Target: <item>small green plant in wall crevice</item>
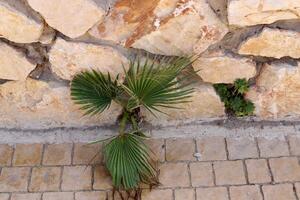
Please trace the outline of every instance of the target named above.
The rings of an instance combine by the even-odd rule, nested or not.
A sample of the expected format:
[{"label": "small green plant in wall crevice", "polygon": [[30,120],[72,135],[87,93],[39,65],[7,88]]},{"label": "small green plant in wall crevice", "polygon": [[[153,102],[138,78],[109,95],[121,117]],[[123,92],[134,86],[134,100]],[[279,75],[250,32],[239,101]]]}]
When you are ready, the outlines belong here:
[{"label": "small green plant in wall crevice", "polygon": [[218,84],[214,84],[214,87],[216,91],[219,95],[221,99],[222,102],[224,102],[226,110],[228,114],[232,114],[239,117],[248,116],[253,114],[254,108],[254,104],[250,101],[244,98],[245,93],[249,90],[249,82],[245,79],[238,79],[236,80],[235,80],[234,84],[224,84],[222,83]]}]

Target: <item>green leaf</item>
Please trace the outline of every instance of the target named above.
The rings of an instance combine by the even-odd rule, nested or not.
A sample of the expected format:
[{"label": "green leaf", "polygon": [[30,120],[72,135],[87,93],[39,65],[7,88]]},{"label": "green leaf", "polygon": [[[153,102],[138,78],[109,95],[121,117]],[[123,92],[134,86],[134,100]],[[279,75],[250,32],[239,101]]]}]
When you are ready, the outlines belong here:
[{"label": "green leaf", "polygon": [[235,79],[234,86],[239,94],[245,94],[249,89],[249,85],[247,80],[245,79],[237,79],[236,81]]}]

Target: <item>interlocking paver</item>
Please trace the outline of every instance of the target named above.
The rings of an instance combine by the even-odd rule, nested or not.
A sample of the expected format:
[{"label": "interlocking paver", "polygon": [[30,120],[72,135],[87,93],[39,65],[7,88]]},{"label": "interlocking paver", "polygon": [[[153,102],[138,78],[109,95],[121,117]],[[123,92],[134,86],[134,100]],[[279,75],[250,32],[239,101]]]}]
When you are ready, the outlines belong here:
[{"label": "interlocking paver", "polygon": [[250,139],[244,138],[243,139],[239,138],[228,138],[227,141],[227,146],[229,154],[229,159],[235,160],[236,159],[255,158],[259,157],[258,156],[258,152],[256,142],[254,139]]},{"label": "interlocking paver", "polygon": [[165,148],[166,150],[164,139],[148,139],[150,140],[146,140],[145,142],[149,147],[154,154],[157,159],[158,160],[162,162],[165,161]]},{"label": "interlocking paver", "polygon": [[82,165],[95,164],[100,164],[102,161],[102,145],[100,144],[95,144],[77,143],[79,144],[75,144],[74,151],[73,164],[77,165],[82,164]]},{"label": "interlocking paver", "polygon": [[106,170],[104,166],[96,166],[94,170],[94,180],[93,189],[101,190],[112,189],[112,182],[111,177]]},{"label": "interlocking paver", "polygon": [[60,183],[60,179],[61,169],[60,167],[36,167],[38,168],[33,168],[32,173],[31,180],[29,188],[29,190],[33,192],[42,191],[58,191]]},{"label": "interlocking paver", "polygon": [[28,181],[30,170],[30,168],[26,167],[19,167],[17,168],[3,168],[1,172],[0,179],[0,192],[18,192],[27,191]]},{"label": "interlocking paver", "polygon": [[[163,164],[160,168],[160,182],[162,185],[162,187],[186,187],[190,186],[190,184],[188,172],[188,167],[186,163],[170,163],[166,164]],[[174,177],[176,177],[176,181],[174,181]]]},{"label": "interlocking paver", "polygon": [[205,161],[226,160],[227,158],[226,148],[225,145],[225,141],[223,137],[205,137],[207,138],[202,138],[197,140],[197,144],[198,152],[200,153],[200,157],[199,160],[204,161]]},{"label": "interlocking paver", "polygon": [[38,165],[41,163],[42,155],[42,151],[43,145],[41,144],[17,144],[16,147],[14,155],[13,164],[13,165],[18,166],[33,166]]},{"label": "interlocking paver", "polygon": [[248,175],[248,179],[250,183],[267,183],[271,182],[271,175],[268,167],[267,160],[263,159],[250,159],[245,161],[247,169]]},{"label": "interlocking paver", "polygon": [[43,165],[69,165],[71,164],[72,144],[51,144],[45,146],[45,149],[43,161]]},{"label": "interlocking paver", "polygon": [[43,199],[41,200],[74,200],[73,196],[74,196],[72,192],[45,192],[47,193],[43,193]]},{"label": "interlocking paver", "polygon": [[177,138],[179,139],[168,139],[166,142],[166,157],[167,161],[184,161],[195,160],[194,153],[195,155],[195,141],[192,139],[183,139]]},{"label": "interlocking paver", "polygon": [[256,186],[253,185],[249,186],[236,186],[230,187],[230,194],[231,200],[263,200],[262,194],[261,194],[259,186]]},{"label": "interlocking paver", "polygon": [[175,200],[195,200],[195,193],[194,189],[179,189],[175,190]]},{"label": "interlocking paver", "polygon": [[92,171],[90,166],[65,166],[63,170],[62,182],[62,186],[61,186],[63,191],[67,191],[86,190],[90,190],[92,187]]},{"label": "interlocking paver", "polygon": [[12,194],[11,199],[12,200],[40,200],[41,198],[41,194],[37,193],[25,193],[21,194]]},{"label": "interlocking paver", "polygon": [[288,138],[290,146],[291,154],[295,156],[300,156],[300,137],[295,136],[292,136],[288,137]]},{"label": "interlocking paver", "polygon": [[280,184],[276,185],[264,185],[262,188],[264,196],[264,200],[296,200],[296,197],[293,190],[293,185],[291,184]]},{"label": "interlocking paver", "polygon": [[213,188],[199,188],[196,190],[197,200],[229,200],[227,189],[224,187],[215,187]]},{"label": "interlocking paver", "polygon": [[213,171],[212,167],[212,163],[206,162],[200,163],[191,163],[190,166],[191,176],[192,186],[196,187],[203,186],[213,186],[214,184]]},{"label": "interlocking paver", "polygon": [[1,194],[0,195],[0,200],[9,200],[10,196],[9,194],[3,193]]},{"label": "interlocking paver", "polygon": [[298,159],[295,157],[284,157],[282,158],[274,158],[269,160],[271,169],[274,179],[275,182],[297,181],[300,181],[300,167]]},{"label": "interlocking paver", "polygon": [[262,157],[272,157],[287,156],[289,155],[289,151],[287,142],[284,138],[280,139],[274,139],[258,138],[258,144],[260,151],[261,158]]},{"label": "interlocking paver", "polygon": [[164,190],[144,190],[142,193],[142,199],[145,200],[156,200],[164,198],[162,199],[164,200],[173,200],[173,194],[172,190],[168,189]]},{"label": "interlocking paver", "polygon": [[98,191],[93,191],[91,192],[79,192],[75,193],[75,200],[105,200],[107,199],[107,195],[106,192]]},{"label": "interlocking paver", "polygon": [[242,184],[246,184],[246,180],[244,171],[244,167],[242,161],[217,161],[219,162],[214,162],[214,167],[216,178],[216,184],[219,185],[229,185]]},{"label": "interlocking paver", "polygon": [[0,144],[0,166],[10,166],[11,164],[12,157],[13,151],[13,147],[9,146],[10,145]]}]

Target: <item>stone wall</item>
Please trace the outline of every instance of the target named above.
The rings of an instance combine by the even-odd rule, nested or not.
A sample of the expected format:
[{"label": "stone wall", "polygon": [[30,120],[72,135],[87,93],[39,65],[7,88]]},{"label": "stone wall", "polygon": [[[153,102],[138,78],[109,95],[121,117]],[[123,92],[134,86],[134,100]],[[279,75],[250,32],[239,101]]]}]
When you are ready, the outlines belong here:
[{"label": "stone wall", "polygon": [[161,115],[155,119],[149,113],[142,111],[146,121],[157,125],[169,123],[193,121],[201,119],[221,118],[226,116],[224,105],[212,87],[213,83],[233,83],[236,78],[251,79],[252,86],[246,97],[255,103],[255,115],[260,119],[297,119],[300,115],[300,0],[147,0],[5,0],[0,0],[0,123],[0,128],[39,129],[58,127],[75,127],[114,124],[122,109],[115,104],[101,116],[92,118],[85,117],[71,101],[69,93],[69,83],[73,76],[80,71],[93,68],[113,74],[123,73],[122,64],[127,68],[129,59],[136,53],[137,49],[155,54],[171,56],[180,56],[199,55],[199,59],[192,66],[198,73],[195,94],[191,103],[182,106],[187,109],[171,111],[169,116]]}]

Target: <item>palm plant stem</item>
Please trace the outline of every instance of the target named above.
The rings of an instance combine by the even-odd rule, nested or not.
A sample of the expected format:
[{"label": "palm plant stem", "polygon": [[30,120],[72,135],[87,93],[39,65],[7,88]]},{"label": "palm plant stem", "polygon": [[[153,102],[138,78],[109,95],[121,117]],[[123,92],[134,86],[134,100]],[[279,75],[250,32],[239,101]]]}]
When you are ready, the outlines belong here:
[{"label": "palm plant stem", "polygon": [[122,118],[120,122],[119,131],[120,135],[124,135],[125,133],[126,126],[128,119],[129,113],[125,110],[124,110]]}]

